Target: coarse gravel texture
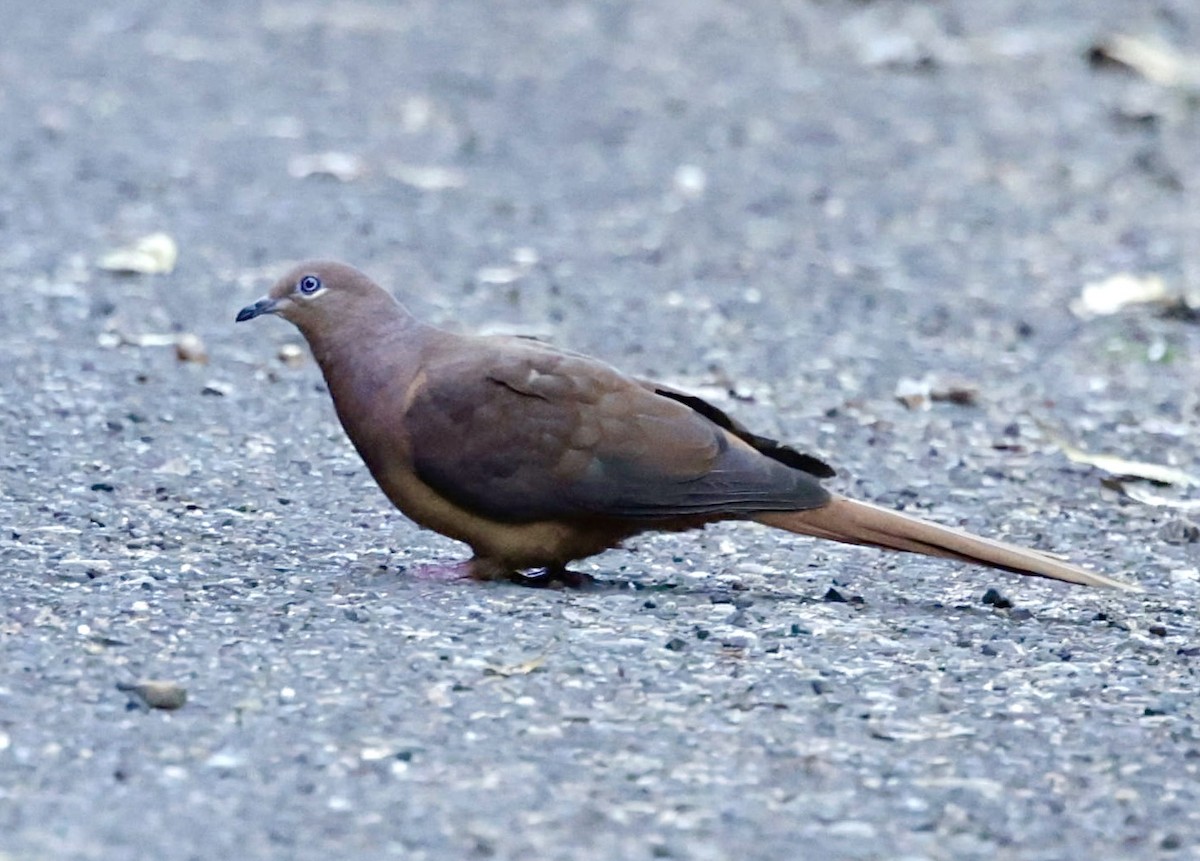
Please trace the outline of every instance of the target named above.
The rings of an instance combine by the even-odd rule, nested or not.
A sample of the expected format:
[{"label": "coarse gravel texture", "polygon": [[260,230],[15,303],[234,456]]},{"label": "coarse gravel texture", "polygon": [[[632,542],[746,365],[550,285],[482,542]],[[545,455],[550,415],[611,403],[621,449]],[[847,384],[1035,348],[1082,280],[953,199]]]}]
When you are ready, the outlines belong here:
[{"label": "coarse gravel texture", "polygon": [[[1115,274],[1160,275],[1173,291],[1200,287],[1200,114],[1195,93],[1089,60],[1089,47],[1119,32],[1200,51],[1200,6],[1188,0],[894,3],[766,2],[246,2],[0,2],[0,413],[0,859],[284,858],[527,859],[1075,859],[1200,857],[1200,733],[1196,730],[1200,532],[1195,511],[1133,502],[1099,470],[1067,459],[1057,444],[1200,470],[1200,326],[1147,305],[1084,320],[1069,309],[1084,285]],[[422,317],[462,330],[529,331],[709,396],[762,432],[795,441],[838,466],[837,490],[1055,551],[1145,586],[1139,595],[1086,590],[931,560],[816,543],[747,526],[648,538],[579,565],[602,582],[587,592],[420,580],[413,568],[462,558],[462,547],[411,526],[376,490],[338,427],[317,371],[291,328],[275,320],[234,327],[233,315],[291,261],[320,254],[353,261],[390,286]],[[103,253],[160,230],[179,242],[179,264],[170,275],[116,276],[96,266]],[[908,410],[892,396],[899,381],[927,376],[977,387],[974,403]],[[179,708],[153,710],[121,688],[153,679]],[[180,361],[166,336],[198,335],[209,361]],[[320,154],[342,177],[303,174]]]}]

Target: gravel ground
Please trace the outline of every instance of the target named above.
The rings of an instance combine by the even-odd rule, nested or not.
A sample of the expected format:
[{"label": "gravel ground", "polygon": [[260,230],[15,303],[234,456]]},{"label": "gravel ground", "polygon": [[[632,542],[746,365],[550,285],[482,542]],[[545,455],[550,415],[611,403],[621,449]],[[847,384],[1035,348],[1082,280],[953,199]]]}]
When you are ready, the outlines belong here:
[{"label": "gravel ground", "polygon": [[[5,2],[0,60],[0,411],[0,650],[0,859],[270,858],[543,859],[1038,859],[1200,857],[1197,703],[1200,532],[1194,511],[1133,501],[1099,469],[1067,459],[1060,444],[1197,471],[1200,326],[1147,304],[1084,320],[1070,308],[1084,286],[1115,275],[1160,276],[1169,291],[1200,290],[1200,124],[1195,85],[1089,61],[1089,48],[1119,33],[1196,49],[1200,7],[1189,0],[945,3],[689,2],[369,3]],[[580,565],[603,583],[585,592],[418,581],[412,566],[461,558],[461,546],[416,529],[385,503],[341,434],[315,368],[286,324],[232,325],[233,315],[292,260],[319,255],[352,260],[392,287],[421,315],[453,328],[533,332],[712,397],[762,432],[799,442],[839,467],[836,489],[1045,548],[1144,585],[1142,595],[1089,591],[952,564],[821,544],[746,526],[648,539]],[[101,270],[103,254],[160,230],[179,243],[172,273],[126,277]],[[893,398],[898,382],[926,377],[976,388],[972,402],[908,409]],[[187,690],[181,709],[150,709],[117,686],[161,678]]]}]

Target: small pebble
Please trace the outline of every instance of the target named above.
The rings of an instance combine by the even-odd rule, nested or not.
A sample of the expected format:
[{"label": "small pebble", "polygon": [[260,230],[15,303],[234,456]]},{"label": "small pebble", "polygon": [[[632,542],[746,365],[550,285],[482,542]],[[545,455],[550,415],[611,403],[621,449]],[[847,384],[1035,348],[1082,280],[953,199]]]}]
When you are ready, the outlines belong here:
[{"label": "small pebble", "polygon": [[305,356],[302,348],[295,344],[286,344],[281,346],[277,354],[278,359],[286,366],[294,368],[303,364]]},{"label": "small pebble", "polygon": [[724,648],[735,649],[752,649],[756,648],[759,642],[759,636],[753,632],[744,630],[736,630],[724,633],[721,637],[721,644]]},{"label": "small pebble", "polygon": [[932,389],[930,393],[931,400],[939,402],[946,402],[960,406],[973,406],[977,404],[979,395],[978,387],[965,383],[955,383]]},{"label": "small pebble", "polygon": [[832,836],[866,841],[874,839],[878,833],[876,827],[868,822],[856,820],[845,820],[832,823],[828,826],[827,833]]},{"label": "small pebble", "polygon": [[708,182],[706,172],[699,166],[691,164],[683,164],[676,169],[673,179],[673,184],[676,192],[686,199],[697,199],[704,195]]},{"label": "small pebble", "polygon": [[1163,541],[1172,544],[1186,544],[1200,542],[1200,525],[1183,518],[1176,518],[1164,524],[1158,532]]},{"label": "small pebble", "polygon": [[146,680],[140,682],[128,683],[121,682],[116,685],[116,689],[131,696],[131,701],[138,702],[149,708],[165,710],[175,710],[180,708],[187,702],[187,692],[183,686],[173,682],[160,680]]},{"label": "small pebble", "polygon": [[999,609],[1012,609],[1013,603],[994,588],[988,588],[985,592],[981,600],[982,604],[993,606]]},{"label": "small pebble", "polygon": [[199,336],[191,333],[183,333],[176,338],[175,347],[176,358],[182,362],[201,364],[207,364],[209,359],[208,353],[205,345]]}]

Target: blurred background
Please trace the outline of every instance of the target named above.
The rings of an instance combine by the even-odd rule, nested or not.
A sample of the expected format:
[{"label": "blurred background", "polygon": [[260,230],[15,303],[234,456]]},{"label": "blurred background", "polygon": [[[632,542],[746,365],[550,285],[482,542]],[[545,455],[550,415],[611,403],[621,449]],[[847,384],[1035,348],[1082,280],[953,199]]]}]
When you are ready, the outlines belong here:
[{"label": "blurred background", "polygon": [[[14,676],[0,687],[0,856],[7,859],[147,857],[187,845],[193,858],[388,852],[406,857],[789,858],[803,845],[824,857],[1142,857],[1196,847],[1194,702],[1200,329],[1200,7],[1190,0],[662,2],[179,2],[0,2],[0,519],[3,523],[0,638]],[[676,595],[668,601],[404,586],[407,565],[456,557],[462,548],[411,528],[375,491],[342,435],[297,333],[283,324],[234,327],[232,318],[294,260],[337,257],[363,268],[424,318],[453,329],[533,333],[708,396],[762,432],[794,441],[839,467],[838,489],[1053,550],[1156,589],[1141,610],[1039,584],[729,530],[648,541],[590,564],[593,574]],[[128,712],[114,682],[161,675],[185,684],[191,701],[175,715]],[[1022,593],[1043,619],[978,608],[989,585]],[[572,734],[610,700],[620,713]],[[831,586],[860,603],[820,602]],[[763,722],[731,731],[732,712]]]}]

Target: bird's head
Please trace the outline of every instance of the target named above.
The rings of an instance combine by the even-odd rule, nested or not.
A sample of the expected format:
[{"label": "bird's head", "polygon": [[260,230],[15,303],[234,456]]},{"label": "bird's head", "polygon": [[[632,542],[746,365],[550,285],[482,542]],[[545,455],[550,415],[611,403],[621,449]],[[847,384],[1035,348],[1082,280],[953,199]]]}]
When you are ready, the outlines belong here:
[{"label": "bird's head", "polygon": [[329,329],[339,321],[361,317],[368,318],[382,309],[398,307],[393,297],[363,273],[351,266],[339,262],[314,260],[299,264],[279,279],[265,296],[238,312],[236,321],[241,322],[269,314],[277,315],[291,322],[307,335]]}]

